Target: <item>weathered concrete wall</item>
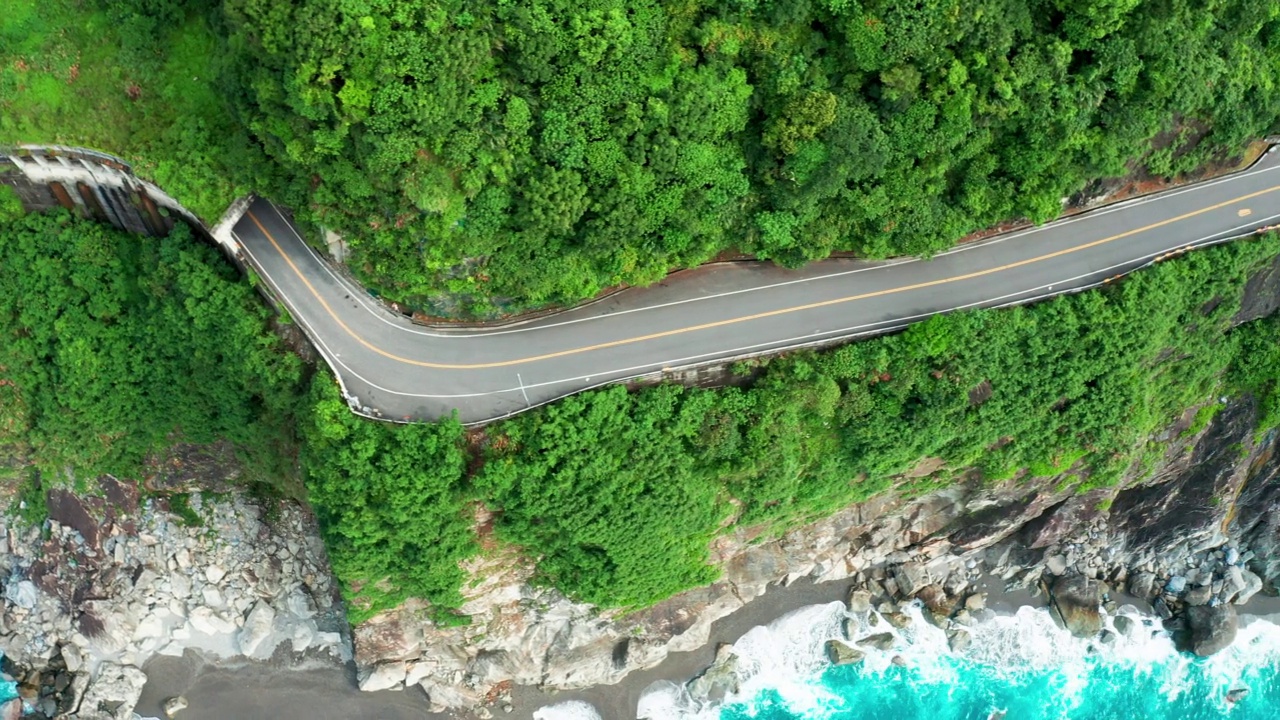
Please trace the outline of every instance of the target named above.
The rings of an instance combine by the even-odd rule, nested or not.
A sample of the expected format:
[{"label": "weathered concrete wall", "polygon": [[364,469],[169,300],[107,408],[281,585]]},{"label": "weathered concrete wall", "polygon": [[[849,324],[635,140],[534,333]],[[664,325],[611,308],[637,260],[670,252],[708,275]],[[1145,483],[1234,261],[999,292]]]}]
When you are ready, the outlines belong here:
[{"label": "weathered concrete wall", "polygon": [[0,182],[13,188],[27,210],[35,213],[62,207],[89,218],[109,223],[125,231],[155,236],[167,234],[178,219],[184,219],[202,234],[207,232],[199,219],[157,186],[136,177],[127,163],[111,155],[81,148],[25,145],[14,148],[0,148]]}]

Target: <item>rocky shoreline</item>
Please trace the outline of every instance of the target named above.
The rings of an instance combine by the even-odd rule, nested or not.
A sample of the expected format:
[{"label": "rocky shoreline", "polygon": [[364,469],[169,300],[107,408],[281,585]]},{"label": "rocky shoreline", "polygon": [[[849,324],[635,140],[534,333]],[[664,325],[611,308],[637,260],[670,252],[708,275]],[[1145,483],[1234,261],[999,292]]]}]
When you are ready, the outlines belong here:
[{"label": "rocky shoreline", "polygon": [[[190,495],[190,508],[176,514],[163,498],[141,499],[135,487],[106,476],[92,494],[75,495],[58,489],[49,493],[50,520],[42,527],[25,527],[13,518],[0,517],[0,576],[3,580],[4,604],[0,620],[0,640],[5,673],[18,682],[19,700],[32,718],[75,717],[87,720],[129,720],[147,678],[140,668],[155,655],[179,656],[194,651],[220,658],[268,658],[283,644],[296,657],[350,657],[345,618],[310,511],[290,503],[264,505],[242,494]],[[168,705],[173,711],[185,702],[179,698]]]},{"label": "rocky shoreline", "polygon": [[[93,497],[50,492],[51,519],[42,532],[0,517],[0,578],[4,578],[4,610],[0,617],[0,648],[35,717],[130,718],[147,677],[140,668],[151,658],[209,658],[202,672],[214,673],[229,659],[273,661],[272,672],[287,673],[313,658],[325,658],[331,682],[354,684],[369,692],[412,688],[393,704],[483,718],[505,710],[522,719],[557,691],[560,697],[634,696],[650,668],[687,679],[712,660],[706,646],[718,621],[777,616],[792,587],[813,587],[808,597],[839,595],[852,585],[854,610],[872,612],[891,625],[901,621],[903,604],[917,602],[959,649],[966,642],[967,624],[984,611],[982,593],[1023,592],[1047,599],[1065,626],[1104,641],[1098,613],[1118,603],[1147,603],[1189,650],[1208,654],[1231,640],[1236,606],[1275,592],[1280,573],[1280,463],[1276,433],[1255,438],[1256,410],[1248,399],[1225,404],[1205,431],[1190,436],[1191,412],[1161,438],[1164,457],[1120,486],[1081,494],[1071,488],[1073,476],[1018,478],[993,486],[974,478],[919,497],[885,496],[768,540],[751,528],[720,538],[711,549],[723,579],[628,616],[600,612],[530,583],[531,564],[503,551],[475,559],[467,569],[476,580],[465,590],[471,625],[442,628],[413,602],[356,627],[350,636],[312,515],[303,507],[287,503],[265,505],[243,494],[191,495],[193,513],[168,506],[163,498],[139,499],[136,488],[105,477]],[[852,634],[835,655],[850,661],[872,637]],[[217,717],[214,708],[173,709],[186,698],[169,707],[185,717]],[[727,686],[705,679],[694,690],[721,695]],[[340,667],[354,659],[356,676],[348,679]]]},{"label": "rocky shoreline", "polygon": [[[744,529],[715,542],[712,560],[723,572],[721,580],[625,617],[599,612],[529,583],[531,567],[517,557],[484,557],[469,568],[475,580],[466,591],[470,626],[444,628],[423,619],[422,607],[408,605],[355,628],[355,654],[365,679],[376,678],[376,688],[422,687],[436,711],[506,704],[507,688],[520,685],[567,691],[617,683],[631,673],[658,665],[669,655],[705,645],[713,622],[737,611],[771,587],[809,577],[816,582],[851,580],[882,603],[916,599],[941,607],[963,601],[977,578],[992,574],[1011,590],[1058,586],[1064,576],[1079,576],[1080,587],[1063,587],[1059,595],[1085,603],[1108,594],[1101,585],[1131,591],[1170,619],[1220,615],[1221,611],[1190,611],[1185,608],[1231,606],[1266,588],[1272,594],[1280,574],[1280,517],[1271,510],[1280,503],[1280,470],[1275,433],[1255,439],[1256,411],[1248,399],[1224,405],[1204,432],[1188,433],[1194,411],[1160,437],[1164,455],[1146,472],[1136,472],[1120,486],[1079,494],[1075,473],[1045,478],[1021,477],[992,486],[975,478],[914,499],[889,494],[773,539],[761,541],[759,529]],[[940,470],[925,463],[915,477]]]}]

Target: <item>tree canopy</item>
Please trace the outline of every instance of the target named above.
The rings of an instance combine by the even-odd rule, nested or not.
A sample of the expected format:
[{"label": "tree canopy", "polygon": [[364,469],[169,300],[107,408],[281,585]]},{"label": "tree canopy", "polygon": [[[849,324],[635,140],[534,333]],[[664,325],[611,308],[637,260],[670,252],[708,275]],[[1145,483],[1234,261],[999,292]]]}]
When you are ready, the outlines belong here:
[{"label": "tree canopy", "polygon": [[137,478],[146,457],[177,442],[208,443],[218,439],[231,440],[265,474],[288,472],[293,419],[304,365],[267,326],[270,314],[246,281],[209,246],[197,241],[184,223],[163,239],[135,236],[58,212],[52,215],[27,215],[0,225],[0,445],[19,442],[31,448],[32,461],[54,478],[67,473],[84,480],[102,472]]},{"label": "tree canopy", "polygon": [[651,0],[412,1],[407,0],[224,0],[236,60],[240,116],[274,159],[288,167],[295,181],[276,190],[317,221],[349,235],[355,271],[378,291],[428,307],[441,294],[472,297],[480,311],[502,298],[521,306],[580,300],[618,282],[642,284],[731,248],[792,265],[845,249],[871,256],[931,253],[973,230],[1015,217],[1048,220],[1088,181],[1144,167],[1157,176],[1186,172],[1268,131],[1280,116],[1280,8],[1248,0],[733,0],[686,2]]}]

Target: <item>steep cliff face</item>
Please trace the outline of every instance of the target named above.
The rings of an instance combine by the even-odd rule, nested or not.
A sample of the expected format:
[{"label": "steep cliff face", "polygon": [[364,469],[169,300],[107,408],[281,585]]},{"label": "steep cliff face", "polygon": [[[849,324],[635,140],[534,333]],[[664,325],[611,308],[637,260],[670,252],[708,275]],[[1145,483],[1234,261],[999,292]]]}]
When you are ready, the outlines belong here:
[{"label": "steep cliff face", "polygon": [[1255,442],[1256,411],[1246,399],[1226,406],[1199,437],[1183,438],[1186,422],[1165,433],[1163,458],[1148,472],[1137,472],[1121,487],[1076,494],[1073,476],[1021,478],[990,487],[974,479],[913,500],[890,494],[775,538],[759,538],[759,530],[745,529],[718,539],[711,551],[722,572],[721,580],[633,614],[601,613],[531,583],[532,567],[514,555],[489,557],[468,569],[477,582],[467,590],[470,626],[442,627],[427,621],[421,606],[407,605],[355,628],[355,655],[367,688],[420,684],[436,708],[474,707],[499,696],[513,683],[568,689],[614,683],[632,671],[657,665],[668,653],[693,649],[706,643],[712,623],[765,593],[769,586],[808,577],[820,582],[849,579],[893,598],[919,597],[938,604],[964,595],[983,574],[995,574],[1011,586],[1035,588],[1057,576],[1095,578],[1171,608],[1244,602],[1266,582],[1274,588],[1280,569],[1280,453],[1275,452],[1275,432]]}]

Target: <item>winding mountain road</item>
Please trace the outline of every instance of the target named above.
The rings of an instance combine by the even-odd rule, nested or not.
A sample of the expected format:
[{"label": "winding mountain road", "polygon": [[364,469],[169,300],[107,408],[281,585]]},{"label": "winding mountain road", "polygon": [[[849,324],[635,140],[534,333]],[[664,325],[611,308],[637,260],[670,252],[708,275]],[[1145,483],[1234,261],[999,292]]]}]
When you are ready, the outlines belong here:
[{"label": "winding mountain road", "polygon": [[1105,207],[1060,221],[959,247],[928,260],[909,259],[876,263],[835,258],[792,271],[761,263],[717,264],[675,275],[657,286],[625,291],[571,310],[516,325],[476,329],[426,328],[390,311],[332,268],[304,243],[292,225],[270,203],[258,199],[232,230],[248,261],[280,297],[338,375],[354,411],[391,420],[432,420],[457,411],[462,422],[477,423],[504,417],[588,388],[658,372],[887,331],[946,311],[1020,303],[1092,286],[1175,252],[1228,239],[1280,221],[1280,152],[1269,154],[1245,172]]}]

